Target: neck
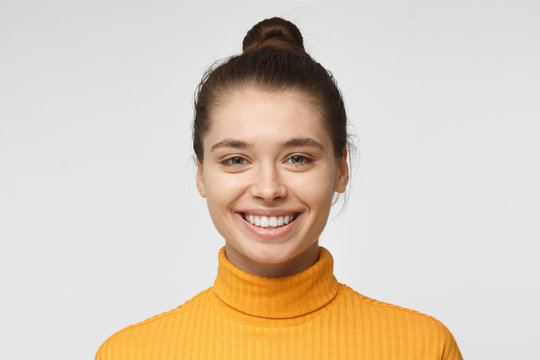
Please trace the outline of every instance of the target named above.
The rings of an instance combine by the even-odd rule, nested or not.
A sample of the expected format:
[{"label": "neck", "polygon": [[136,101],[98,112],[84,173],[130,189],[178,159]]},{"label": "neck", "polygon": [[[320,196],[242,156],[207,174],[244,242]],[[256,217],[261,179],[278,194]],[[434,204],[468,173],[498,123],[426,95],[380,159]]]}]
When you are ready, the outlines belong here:
[{"label": "neck", "polygon": [[227,243],[225,246],[225,251],[227,259],[234,265],[245,272],[254,275],[267,278],[275,278],[295,275],[307,269],[317,262],[319,254],[319,247],[317,241],[299,254],[283,262],[277,263],[263,263],[257,262],[239,252]]}]

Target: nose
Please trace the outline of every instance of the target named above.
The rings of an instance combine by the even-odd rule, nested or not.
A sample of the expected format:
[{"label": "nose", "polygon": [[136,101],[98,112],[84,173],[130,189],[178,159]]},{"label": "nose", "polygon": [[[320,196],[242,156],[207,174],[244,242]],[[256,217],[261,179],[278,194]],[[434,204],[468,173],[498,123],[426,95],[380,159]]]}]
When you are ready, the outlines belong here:
[{"label": "nose", "polygon": [[250,192],[252,196],[267,201],[272,201],[284,198],[287,194],[287,189],[282,180],[279,172],[275,164],[261,164],[258,168],[253,181]]}]

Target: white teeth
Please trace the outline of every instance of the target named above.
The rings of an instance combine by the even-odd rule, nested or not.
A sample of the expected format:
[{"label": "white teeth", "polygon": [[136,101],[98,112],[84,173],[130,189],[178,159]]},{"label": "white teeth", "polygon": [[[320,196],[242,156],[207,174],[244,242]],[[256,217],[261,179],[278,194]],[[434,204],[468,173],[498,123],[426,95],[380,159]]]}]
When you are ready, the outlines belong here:
[{"label": "white teeth", "polygon": [[291,223],[294,219],[294,215],[280,216],[270,216],[272,217],[262,216],[244,215],[244,219],[248,222],[253,225],[258,226],[265,228],[270,227],[279,227]]}]

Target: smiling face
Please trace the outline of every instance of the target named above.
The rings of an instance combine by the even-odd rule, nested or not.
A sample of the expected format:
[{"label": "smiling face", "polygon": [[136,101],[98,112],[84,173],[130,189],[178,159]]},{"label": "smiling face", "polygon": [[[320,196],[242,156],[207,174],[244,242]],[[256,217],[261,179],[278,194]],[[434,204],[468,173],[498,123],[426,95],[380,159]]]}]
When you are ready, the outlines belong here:
[{"label": "smiling face", "polygon": [[344,192],[348,179],[348,170],[345,151],[339,159],[335,157],[331,139],[327,132],[319,111],[303,93],[295,90],[281,91],[267,91],[254,86],[246,86],[229,93],[211,112],[211,126],[203,138],[204,158],[197,171],[197,186],[202,196],[207,198],[207,204],[213,221],[220,234],[225,238],[227,258],[234,264],[245,271],[262,276],[282,276],[301,271],[313,264],[318,257],[318,239],[327,221],[334,192]]}]

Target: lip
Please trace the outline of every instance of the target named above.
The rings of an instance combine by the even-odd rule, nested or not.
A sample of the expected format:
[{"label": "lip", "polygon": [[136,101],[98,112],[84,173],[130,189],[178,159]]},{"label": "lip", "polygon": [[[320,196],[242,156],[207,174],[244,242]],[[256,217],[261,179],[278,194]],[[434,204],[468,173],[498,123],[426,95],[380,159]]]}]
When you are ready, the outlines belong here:
[{"label": "lip", "polygon": [[278,217],[281,216],[294,215],[298,215],[303,211],[297,210],[269,210],[271,209],[265,210],[259,210],[253,209],[255,210],[248,210],[236,211],[237,213],[242,214],[257,216],[268,216],[266,217],[274,216]]},{"label": "lip", "polygon": [[[260,238],[267,240],[273,240],[281,238],[285,236],[291,232],[296,226],[302,217],[303,213],[293,212],[297,217],[290,223],[286,225],[280,227],[272,228],[270,227],[264,228],[253,225],[243,219],[243,213],[238,213],[238,211],[235,215],[236,220],[242,223],[251,233]],[[251,215],[262,216],[280,216],[284,214],[282,211],[278,213],[274,211],[262,212],[245,212]]]}]

